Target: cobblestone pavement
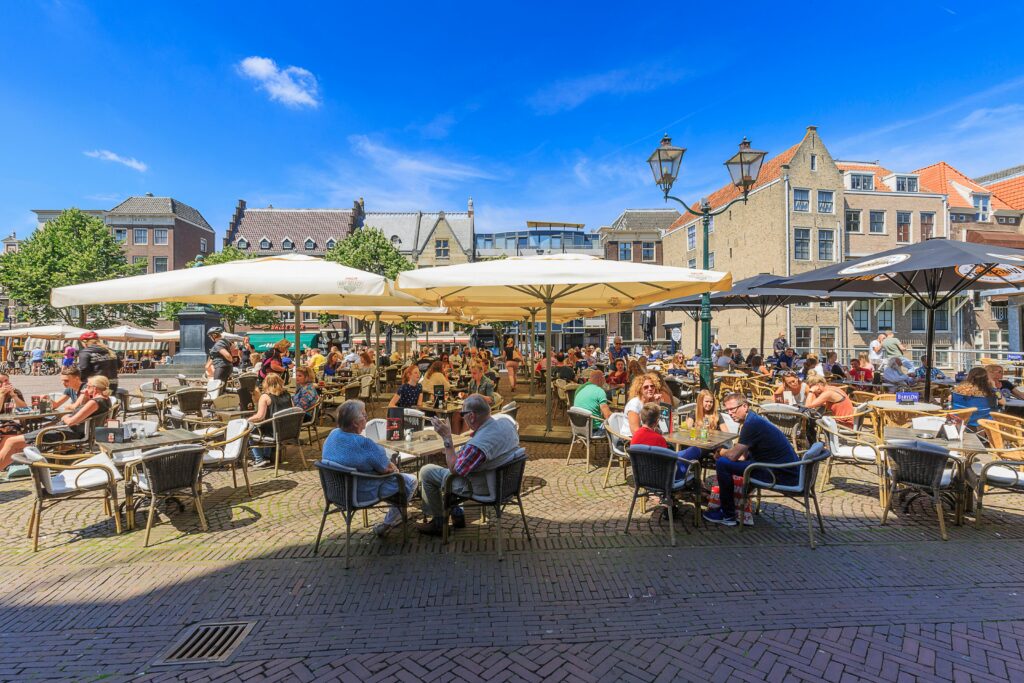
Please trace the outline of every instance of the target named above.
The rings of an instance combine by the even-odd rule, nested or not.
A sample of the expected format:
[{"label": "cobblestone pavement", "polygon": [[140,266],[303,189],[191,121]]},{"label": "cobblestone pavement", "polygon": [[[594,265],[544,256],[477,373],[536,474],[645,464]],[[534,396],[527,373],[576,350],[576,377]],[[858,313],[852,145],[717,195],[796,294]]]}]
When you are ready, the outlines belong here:
[{"label": "cobblestone pavement", "polygon": [[[230,475],[215,473],[204,479],[210,531],[200,532],[193,508],[162,510],[151,548],[142,548],[141,530],[117,536],[99,501],[63,502],[44,513],[40,552],[34,554],[24,534],[32,494],[24,481],[0,485],[3,584],[0,588],[0,631],[7,655],[0,661],[1,680],[243,680],[675,680],[1024,680],[1024,575],[1024,515],[1016,497],[992,497],[984,525],[950,526],[950,542],[940,541],[933,511],[920,501],[881,528],[874,474],[839,466],[821,498],[828,531],[815,551],[807,547],[804,514],[789,501],[768,500],[753,529],[688,528],[677,522],[677,548],[667,546],[667,526],[652,512],[638,515],[628,534],[625,523],[630,491],[618,470],[604,489],[604,470],[564,462],[566,446],[530,444],[524,502],[534,543],[526,543],[518,517],[509,509],[505,519],[506,561],[496,561],[494,525],[467,509],[468,525],[448,543],[398,531],[378,540],[356,517],[350,570],[344,570],[344,524],[332,516],[320,558],[311,553],[323,505],[316,473],[302,470],[296,453],[278,479],[268,470],[252,471],[254,497],[231,487]],[[255,627],[228,663],[187,667],[156,664],[185,628],[197,622],[251,619]],[[521,422],[538,422],[544,414],[539,404],[523,404]],[[370,512],[371,526],[383,514]]]}]

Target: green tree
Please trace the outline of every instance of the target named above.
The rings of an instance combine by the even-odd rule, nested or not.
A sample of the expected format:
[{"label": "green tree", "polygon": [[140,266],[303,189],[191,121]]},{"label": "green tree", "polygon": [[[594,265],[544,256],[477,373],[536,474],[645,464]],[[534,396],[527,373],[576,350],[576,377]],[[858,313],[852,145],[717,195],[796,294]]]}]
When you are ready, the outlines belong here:
[{"label": "green tree", "polygon": [[356,231],[349,237],[339,242],[325,254],[325,259],[364,271],[380,274],[394,280],[400,272],[413,269],[413,263],[403,256],[381,230],[371,227],[365,227]]},{"label": "green tree", "polygon": [[[211,307],[221,315],[223,323],[228,332],[234,332],[237,325],[242,324],[251,326],[270,325],[278,321],[279,317],[277,312],[259,310],[249,306],[238,306],[216,305]],[[199,267],[203,265],[216,265],[256,257],[232,246],[225,246],[222,251],[213,253],[206,256]],[[176,320],[176,316],[186,304],[179,302],[166,302],[163,309],[163,317],[168,320]],[[186,267],[196,267],[197,263],[191,260]]]},{"label": "green tree", "polygon": [[113,238],[109,227],[101,220],[72,207],[37,230],[19,246],[18,251],[3,254],[0,258],[0,283],[12,300],[18,301],[26,310],[28,316],[34,324],[59,322],[86,327],[106,327],[122,321],[150,327],[158,317],[152,304],[115,305],[56,308],[50,305],[50,292],[52,288],[135,275],[142,271],[144,264],[130,264],[121,245]]}]

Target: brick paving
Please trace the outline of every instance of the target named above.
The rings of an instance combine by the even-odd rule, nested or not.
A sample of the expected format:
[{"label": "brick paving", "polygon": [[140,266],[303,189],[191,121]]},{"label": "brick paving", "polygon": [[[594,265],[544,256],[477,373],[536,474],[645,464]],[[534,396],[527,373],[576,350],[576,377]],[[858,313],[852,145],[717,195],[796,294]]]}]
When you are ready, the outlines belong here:
[{"label": "brick paving", "polygon": [[[439,680],[617,680],[827,680],[1022,680],[1024,516],[1016,497],[992,497],[984,526],[950,527],[950,542],[940,541],[933,512],[922,501],[881,528],[876,486],[864,472],[840,466],[821,499],[828,532],[817,550],[808,549],[803,512],[787,501],[770,501],[752,529],[677,528],[677,548],[667,547],[666,524],[647,512],[625,530],[629,491],[616,471],[609,488],[602,487],[603,469],[588,471],[580,461],[564,466],[565,446],[530,444],[524,505],[535,543],[528,545],[511,510],[505,516],[506,561],[496,562],[494,526],[469,509],[467,525],[446,548],[437,540],[394,532],[381,541],[355,520],[352,569],[343,569],[344,528],[339,517],[331,518],[320,558],[311,552],[323,505],[316,475],[293,464],[277,479],[267,470],[253,472],[254,496],[232,489],[229,474],[215,473],[205,480],[209,533],[200,532],[193,511],[162,510],[151,548],[143,549],[141,531],[116,536],[98,501],[64,502],[43,515],[41,551],[33,554],[23,534],[32,497],[25,482],[0,485],[3,584],[0,588],[0,631],[7,654],[0,662],[0,680]],[[216,620],[253,620],[256,627],[226,664],[169,667],[153,664],[189,624]],[[528,423],[543,417],[539,404],[524,404],[519,419]]]}]

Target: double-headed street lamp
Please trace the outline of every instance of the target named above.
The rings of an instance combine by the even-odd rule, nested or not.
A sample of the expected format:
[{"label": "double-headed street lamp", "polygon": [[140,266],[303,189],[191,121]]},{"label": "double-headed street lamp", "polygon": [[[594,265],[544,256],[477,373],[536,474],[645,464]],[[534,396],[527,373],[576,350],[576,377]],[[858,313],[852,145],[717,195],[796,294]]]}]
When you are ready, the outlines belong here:
[{"label": "double-headed street lamp", "polygon": [[[670,137],[666,134],[648,160],[657,185],[663,190],[666,201],[671,199],[683,206],[687,213],[702,218],[703,238],[703,269],[709,269],[709,231],[711,219],[723,213],[738,201],[746,202],[751,187],[756,183],[766,152],[752,150],[746,137],[740,144],[738,152],[725,162],[733,183],[743,194],[714,211],[707,199],[702,199],[698,211],[692,208],[682,200],[669,194],[679,172],[681,161],[686,149],[673,146]],[[702,388],[712,389],[711,326],[711,315],[710,292],[702,294],[700,318],[702,325],[702,342],[700,370]]]}]

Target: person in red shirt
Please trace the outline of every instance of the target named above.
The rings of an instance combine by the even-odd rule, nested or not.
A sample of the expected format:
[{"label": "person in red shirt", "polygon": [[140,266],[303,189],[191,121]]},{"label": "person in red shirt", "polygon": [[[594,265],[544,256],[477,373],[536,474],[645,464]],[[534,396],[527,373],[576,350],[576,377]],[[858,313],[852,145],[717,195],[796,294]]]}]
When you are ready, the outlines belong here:
[{"label": "person in red shirt", "polygon": [[849,372],[850,378],[856,381],[867,382],[872,381],[873,375],[873,367],[868,359],[867,354],[862,352],[859,356],[859,358],[854,360],[851,364],[851,368]]},{"label": "person in red shirt", "polygon": [[668,448],[668,443],[658,429],[658,425],[661,415],[661,406],[656,403],[647,403],[641,408],[640,415],[641,426],[632,435],[630,445],[644,445]]}]

